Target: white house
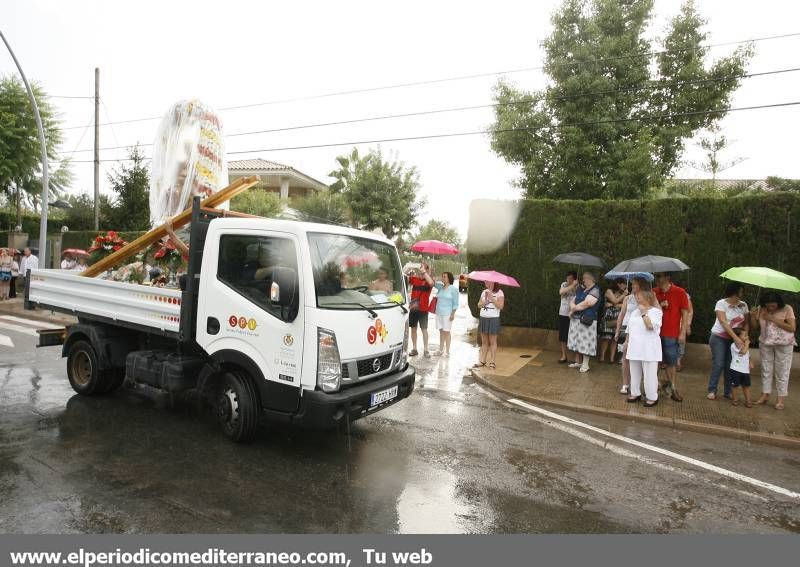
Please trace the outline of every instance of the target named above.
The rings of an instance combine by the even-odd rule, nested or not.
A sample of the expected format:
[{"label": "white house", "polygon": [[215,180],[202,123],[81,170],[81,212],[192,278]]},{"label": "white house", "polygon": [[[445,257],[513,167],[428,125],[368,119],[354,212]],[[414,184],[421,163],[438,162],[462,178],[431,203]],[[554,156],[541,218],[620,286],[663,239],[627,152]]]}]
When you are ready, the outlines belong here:
[{"label": "white house", "polygon": [[228,170],[230,182],[242,177],[257,175],[262,179],[256,187],[271,192],[278,193],[283,200],[289,200],[307,197],[319,191],[326,191],[330,188],[325,184],[289,166],[266,160],[258,158],[254,159],[228,161]]}]

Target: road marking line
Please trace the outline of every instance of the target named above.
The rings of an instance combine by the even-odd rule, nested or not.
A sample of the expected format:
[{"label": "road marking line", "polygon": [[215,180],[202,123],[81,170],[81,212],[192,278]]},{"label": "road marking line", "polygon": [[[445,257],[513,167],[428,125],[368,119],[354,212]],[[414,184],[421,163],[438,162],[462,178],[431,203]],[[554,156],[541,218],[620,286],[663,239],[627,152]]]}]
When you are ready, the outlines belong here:
[{"label": "road marking line", "polygon": [[[601,429],[596,427],[538,407],[517,399],[508,399],[509,403],[511,403],[552,419],[591,431],[598,434],[644,449],[660,454],[714,473],[795,499],[800,499],[800,494],[773,484],[720,467],[646,443]],[[607,446],[604,442],[602,445],[613,451],[625,450],[615,446]],[[584,434],[585,438],[592,439],[596,445],[598,440]],[[553,426],[557,425],[543,420],[543,422]],[[647,457],[637,456],[641,460]]]},{"label": "road marking line", "polygon": [[10,336],[0,334],[0,346],[4,346],[14,348],[14,343]]},{"label": "road marking line", "polygon": [[64,327],[52,324],[18,317],[9,315],[0,315],[0,320],[25,324],[32,327],[44,329],[57,329]]},{"label": "road marking line", "polygon": [[29,335],[34,337],[38,337],[39,335],[37,331],[33,329],[0,321],[0,329],[16,332]]}]

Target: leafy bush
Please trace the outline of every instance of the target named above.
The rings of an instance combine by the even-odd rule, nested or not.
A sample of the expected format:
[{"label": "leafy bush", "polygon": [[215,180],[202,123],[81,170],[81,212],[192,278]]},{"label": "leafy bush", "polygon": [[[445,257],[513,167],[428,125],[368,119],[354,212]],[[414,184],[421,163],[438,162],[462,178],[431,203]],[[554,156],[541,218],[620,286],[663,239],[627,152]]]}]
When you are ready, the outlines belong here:
[{"label": "leafy bush", "polygon": [[278,216],[284,210],[284,205],[276,193],[256,189],[252,189],[234,197],[231,201],[231,210],[235,211],[270,218]]},{"label": "leafy bush", "polygon": [[310,222],[318,222],[334,224],[347,224],[349,216],[347,201],[343,195],[329,192],[319,192],[296,202],[293,206],[297,210],[303,215],[304,219]]},{"label": "leafy bush", "polygon": [[[675,275],[675,280],[690,292],[694,305],[693,341],[705,342],[714,319],[713,305],[722,295],[724,283],[719,274],[732,266],[764,266],[797,275],[800,262],[800,196],[785,193],[732,199],[666,199],[646,201],[575,201],[529,200],[521,202],[519,218],[507,242],[493,253],[468,253],[468,264],[471,270],[494,269],[514,276],[520,281],[521,289],[506,289],[508,307],[503,316],[505,324],[521,326],[556,328],[559,299],[557,289],[568,266],[553,263],[552,259],[559,253],[575,251],[586,252],[606,259],[609,269],[624,259],[653,254],[679,258],[690,266],[691,270]],[[495,202],[477,201],[471,205],[470,235],[475,232],[476,223],[487,223],[487,209]],[[798,296],[786,293],[783,297],[798,309]],[[472,286],[470,300],[472,307],[477,303],[478,286]],[[747,302],[754,303],[757,291],[748,288]]]}]

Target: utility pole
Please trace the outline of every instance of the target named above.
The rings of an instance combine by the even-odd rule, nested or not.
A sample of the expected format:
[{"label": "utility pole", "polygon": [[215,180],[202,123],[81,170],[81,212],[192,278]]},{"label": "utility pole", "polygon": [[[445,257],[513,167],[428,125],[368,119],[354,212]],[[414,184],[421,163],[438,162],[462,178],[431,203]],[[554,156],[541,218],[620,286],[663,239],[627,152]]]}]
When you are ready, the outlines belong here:
[{"label": "utility pole", "polygon": [[99,68],[95,68],[95,94],[94,98],[95,106],[94,135],[94,227],[95,231],[99,231],[99,199],[100,195],[99,186],[99,112],[100,105],[99,92],[99,76],[100,72]]}]

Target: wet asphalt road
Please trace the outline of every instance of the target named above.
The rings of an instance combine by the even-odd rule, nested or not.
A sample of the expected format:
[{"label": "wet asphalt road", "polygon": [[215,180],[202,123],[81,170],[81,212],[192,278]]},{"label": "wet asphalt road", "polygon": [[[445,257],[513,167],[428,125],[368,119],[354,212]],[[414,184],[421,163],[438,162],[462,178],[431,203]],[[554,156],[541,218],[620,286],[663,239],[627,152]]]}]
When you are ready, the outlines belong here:
[{"label": "wet asphalt road", "polygon": [[[78,398],[69,387],[58,348],[33,349],[33,336],[0,329],[15,342],[15,348],[0,345],[0,533],[159,533],[163,532],[485,533],[556,532],[581,533],[654,532],[727,533],[800,532],[800,501],[632,446],[594,444],[571,433],[533,419],[529,410],[508,405],[463,375],[475,358],[473,347],[456,340],[452,358],[419,360],[417,389],[410,399],[352,425],[349,432],[302,432],[265,428],[255,443],[242,446],[226,441],[211,418],[187,402],[167,410],[125,391],[103,398]],[[566,412],[558,413],[800,493],[800,452]],[[462,336],[472,322],[464,310],[456,321],[456,333]]]}]

